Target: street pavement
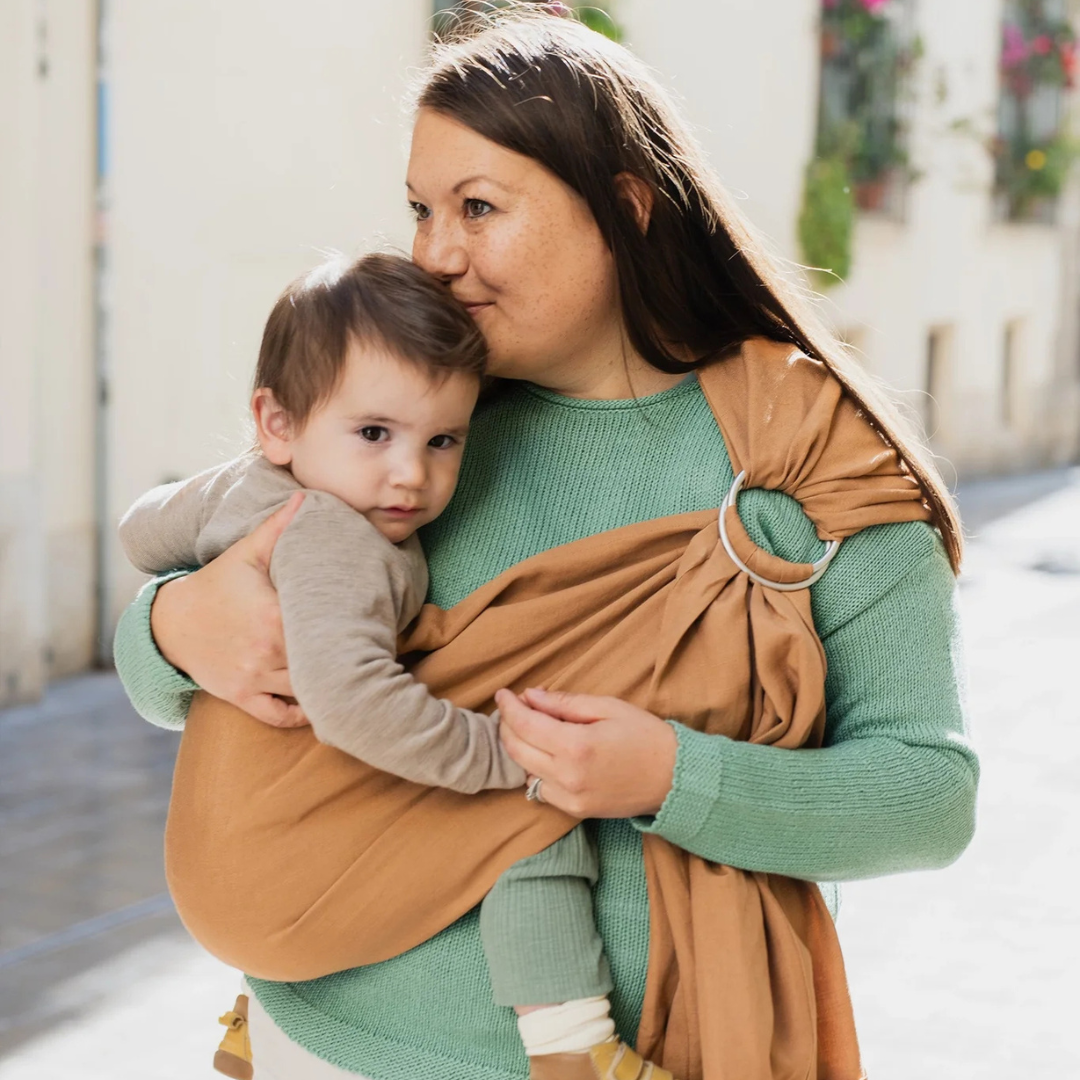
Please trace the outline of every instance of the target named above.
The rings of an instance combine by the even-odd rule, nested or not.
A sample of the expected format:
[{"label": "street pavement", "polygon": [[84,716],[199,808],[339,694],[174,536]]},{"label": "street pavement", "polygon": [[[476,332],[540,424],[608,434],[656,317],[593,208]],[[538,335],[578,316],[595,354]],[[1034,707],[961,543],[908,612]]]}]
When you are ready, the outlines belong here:
[{"label": "street pavement", "polygon": [[[1072,1027],[1080,1000],[1072,974],[1080,964],[1080,916],[1076,899],[1080,797],[1080,706],[1073,678],[1080,667],[1080,471],[1061,471],[968,486],[960,495],[972,541],[959,595],[966,636],[972,720],[983,764],[978,835],[953,868],[847,885],[840,926],[870,1080],[1035,1080],[1080,1077],[1080,1057]],[[161,835],[176,737],[138,722],[113,676],[102,672],[57,683],[41,704],[0,713],[0,1080],[210,1080],[217,1019],[237,992],[238,976],[189,942],[168,903],[161,866]]]}]

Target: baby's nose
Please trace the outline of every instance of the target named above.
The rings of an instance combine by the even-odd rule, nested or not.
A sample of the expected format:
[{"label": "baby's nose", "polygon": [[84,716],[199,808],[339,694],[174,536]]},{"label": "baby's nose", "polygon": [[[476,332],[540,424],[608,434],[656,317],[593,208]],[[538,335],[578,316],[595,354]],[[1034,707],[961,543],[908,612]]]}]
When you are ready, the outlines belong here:
[{"label": "baby's nose", "polygon": [[425,486],[427,474],[426,465],[421,459],[410,456],[399,461],[394,471],[394,479],[396,483],[411,488],[421,488]]}]

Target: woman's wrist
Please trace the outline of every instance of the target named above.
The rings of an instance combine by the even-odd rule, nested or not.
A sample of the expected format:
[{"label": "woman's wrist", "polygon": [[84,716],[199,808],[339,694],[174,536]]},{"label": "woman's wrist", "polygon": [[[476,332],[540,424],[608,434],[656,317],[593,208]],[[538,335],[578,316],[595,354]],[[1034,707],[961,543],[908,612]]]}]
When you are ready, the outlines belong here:
[{"label": "woman's wrist", "polygon": [[671,722],[665,722],[657,730],[656,749],[643,798],[648,808],[634,815],[636,817],[653,817],[659,814],[673,790],[679,746],[677,734]]},{"label": "woman's wrist", "polygon": [[633,820],[634,826],[643,832],[657,834],[679,847],[696,851],[697,838],[710,819],[720,793],[725,761],[731,742],[726,736],[703,733],[687,727],[675,720],[669,720],[666,725],[676,739],[677,749],[671,784],[666,797],[654,813],[640,815]]},{"label": "woman's wrist", "polygon": [[180,673],[186,674],[186,669],[180,658],[183,636],[178,632],[186,609],[186,594],[183,586],[191,581],[192,575],[185,575],[165,582],[157,588],[150,610],[150,631],[156,647],[163,658]]}]

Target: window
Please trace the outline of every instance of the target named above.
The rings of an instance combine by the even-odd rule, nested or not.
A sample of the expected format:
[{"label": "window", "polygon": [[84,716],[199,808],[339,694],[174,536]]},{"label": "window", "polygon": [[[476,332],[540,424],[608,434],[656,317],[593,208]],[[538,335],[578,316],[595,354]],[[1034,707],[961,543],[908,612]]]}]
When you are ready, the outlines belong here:
[{"label": "window", "polygon": [[823,0],[821,18],[821,73],[816,151],[819,157],[839,156],[846,164],[859,210],[899,215],[908,174],[904,104],[905,77],[916,56],[917,46],[911,31],[911,4],[906,0]]},{"label": "window", "polygon": [[849,276],[852,236],[855,211],[902,218],[907,185],[912,175],[906,147],[908,76],[921,50],[912,28],[912,0],[820,0],[820,81],[815,154],[807,168],[798,231],[805,260],[815,269],[814,279],[822,288]]},{"label": "window", "polygon": [[1067,17],[1066,0],[1005,0],[1001,39],[1000,70],[1001,86],[998,111],[998,134],[994,143],[996,214],[1002,220],[1053,223],[1057,197],[1063,187],[1077,152],[1064,130],[1065,91],[1074,85],[1077,56],[1077,38]]}]

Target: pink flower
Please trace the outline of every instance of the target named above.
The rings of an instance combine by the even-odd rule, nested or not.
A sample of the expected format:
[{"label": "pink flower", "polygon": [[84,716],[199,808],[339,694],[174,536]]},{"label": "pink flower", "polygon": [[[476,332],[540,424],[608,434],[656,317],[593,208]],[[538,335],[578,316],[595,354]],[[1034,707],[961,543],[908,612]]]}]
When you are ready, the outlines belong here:
[{"label": "pink flower", "polygon": [[860,0],[865,10],[871,14],[876,14],[881,11],[890,0]]},{"label": "pink flower", "polygon": [[1022,30],[1014,24],[1006,24],[1003,29],[1003,42],[1000,65],[1007,70],[1023,63],[1028,58],[1028,49]]},{"label": "pink flower", "polygon": [[1075,42],[1069,41],[1061,44],[1060,49],[1060,59],[1066,87],[1071,89],[1075,86],[1077,65],[1077,47]]},{"label": "pink flower", "polygon": [[1042,56],[1046,56],[1052,51],[1053,45],[1052,39],[1047,35],[1043,34],[1036,37],[1032,43],[1032,48],[1035,53]]}]

